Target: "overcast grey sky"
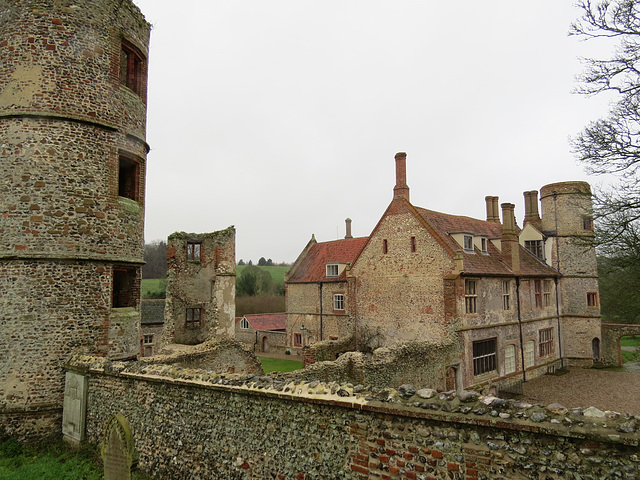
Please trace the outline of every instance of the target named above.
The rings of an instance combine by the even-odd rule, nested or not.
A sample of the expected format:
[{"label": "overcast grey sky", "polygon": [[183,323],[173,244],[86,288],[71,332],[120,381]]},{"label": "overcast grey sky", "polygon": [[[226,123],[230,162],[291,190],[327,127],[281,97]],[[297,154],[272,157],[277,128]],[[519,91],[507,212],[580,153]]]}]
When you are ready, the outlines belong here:
[{"label": "overcast grey sky", "polygon": [[390,201],[395,180],[394,154],[407,151],[407,178],[413,205],[453,214],[485,218],[484,196],[497,194],[502,202],[515,203],[518,222],[522,224],[523,192],[557,181],[586,180],[595,185],[602,180],[588,177],[571,155],[568,138],[605,111],[607,101],[570,94],[581,67],[577,57],[591,54],[595,45],[567,36],[569,25],[579,13],[570,0],[468,0],[464,1],[392,0],[224,0],[134,0],[153,26],[150,53],[147,142],[152,146],[148,159],[146,199],[146,241],[164,239],[174,231],[209,232],[235,225],[237,232],[237,259],[272,258],[275,262],[295,260],[314,232],[318,242],[344,237],[344,218],[353,218],[353,236],[368,236]]}]

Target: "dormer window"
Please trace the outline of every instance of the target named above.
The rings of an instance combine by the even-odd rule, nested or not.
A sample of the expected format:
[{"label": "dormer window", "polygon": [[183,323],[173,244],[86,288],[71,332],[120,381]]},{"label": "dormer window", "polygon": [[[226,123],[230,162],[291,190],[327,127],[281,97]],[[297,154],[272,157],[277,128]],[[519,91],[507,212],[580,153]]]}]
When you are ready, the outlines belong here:
[{"label": "dormer window", "polygon": [[339,274],[339,268],[338,264],[327,264],[326,267],[326,276],[329,277],[337,277]]},{"label": "dormer window", "polygon": [[525,249],[534,255],[541,260],[544,260],[544,246],[542,240],[525,240]]},{"label": "dormer window", "polygon": [[487,238],[481,238],[481,250],[483,254],[486,254],[487,252],[487,246],[488,242]]},{"label": "dormer window", "polygon": [[473,237],[470,235],[464,235],[463,242],[463,247],[466,252],[473,252]]}]

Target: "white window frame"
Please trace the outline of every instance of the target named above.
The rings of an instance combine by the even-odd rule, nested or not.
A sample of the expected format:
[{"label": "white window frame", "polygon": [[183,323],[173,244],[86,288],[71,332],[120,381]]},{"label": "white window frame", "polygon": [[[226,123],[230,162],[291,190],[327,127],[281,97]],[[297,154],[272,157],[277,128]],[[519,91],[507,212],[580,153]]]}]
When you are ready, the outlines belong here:
[{"label": "white window frame", "polygon": [[469,252],[473,252],[474,250],[473,240],[473,236],[471,235],[463,235],[463,247],[464,251]]},{"label": "white window frame", "polygon": [[516,350],[514,344],[510,344],[505,346],[504,354],[505,356],[505,375],[510,374],[516,372]]},{"label": "white window frame", "polygon": [[533,367],[535,364],[535,340],[530,340],[525,343],[525,352],[524,358],[525,364],[525,368]]},{"label": "white window frame", "polygon": [[330,264],[326,264],[326,277],[338,277],[339,275],[339,265],[336,263],[328,263]]},{"label": "white window frame", "polygon": [[240,328],[244,330],[250,329],[249,328],[250,324],[246,318],[247,317],[243,317],[240,323]]},{"label": "white window frame", "polygon": [[334,294],[333,297],[333,309],[335,310],[344,311],[345,309],[344,294]]}]

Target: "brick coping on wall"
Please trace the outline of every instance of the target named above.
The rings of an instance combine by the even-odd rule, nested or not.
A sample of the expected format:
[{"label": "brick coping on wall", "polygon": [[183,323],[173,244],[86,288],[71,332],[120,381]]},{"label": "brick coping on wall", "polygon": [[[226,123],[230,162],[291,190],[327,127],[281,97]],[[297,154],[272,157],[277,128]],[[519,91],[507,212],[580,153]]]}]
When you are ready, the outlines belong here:
[{"label": "brick coping on wall", "polygon": [[105,358],[86,355],[74,355],[67,364],[67,369],[83,374],[121,377],[139,381],[180,385],[309,403],[335,406],[353,409],[443,422],[546,434],[579,439],[589,438],[593,440],[632,446],[640,446],[640,415],[625,414],[609,411],[602,411],[593,407],[568,409],[561,405],[537,405],[464,391],[459,396],[454,392],[437,392],[431,389],[417,389],[410,385],[402,385],[398,389],[369,387],[360,385],[284,380],[279,378],[252,375],[211,373],[203,370],[183,368],[174,365],[111,361]]}]

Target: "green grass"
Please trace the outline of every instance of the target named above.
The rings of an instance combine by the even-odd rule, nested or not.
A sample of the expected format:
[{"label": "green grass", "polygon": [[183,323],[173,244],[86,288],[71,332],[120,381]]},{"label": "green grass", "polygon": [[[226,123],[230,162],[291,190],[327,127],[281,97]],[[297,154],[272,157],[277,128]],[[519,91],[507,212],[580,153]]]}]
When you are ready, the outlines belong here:
[{"label": "green grass", "polygon": [[302,361],[288,360],[265,357],[258,357],[260,360],[265,373],[269,373],[275,371],[283,373],[286,372],[290,372],[295,370],[302,369]]},{"label": "green grass", "polygon": [[640,346],[640,336],[626,336],[621,338],[620,343],[621,346]]},{"label": "green grass", "polygon": [[[0,440],[0,479],[5,480],[103,480],[103,468],[95,447],[78,450],[74,450],[60,440],[48,444],[36,445],[22,445],[12,439]],[[131,476],[135,480],[142,480],[149,479],[138,472],[134,471]]]},{"label": "green grass", "polygon": [[621,354],[622,352],[623,363],[634,362],[638,361],[639,357],[639,356],[638,352],[626,351],[622,351]]}]

